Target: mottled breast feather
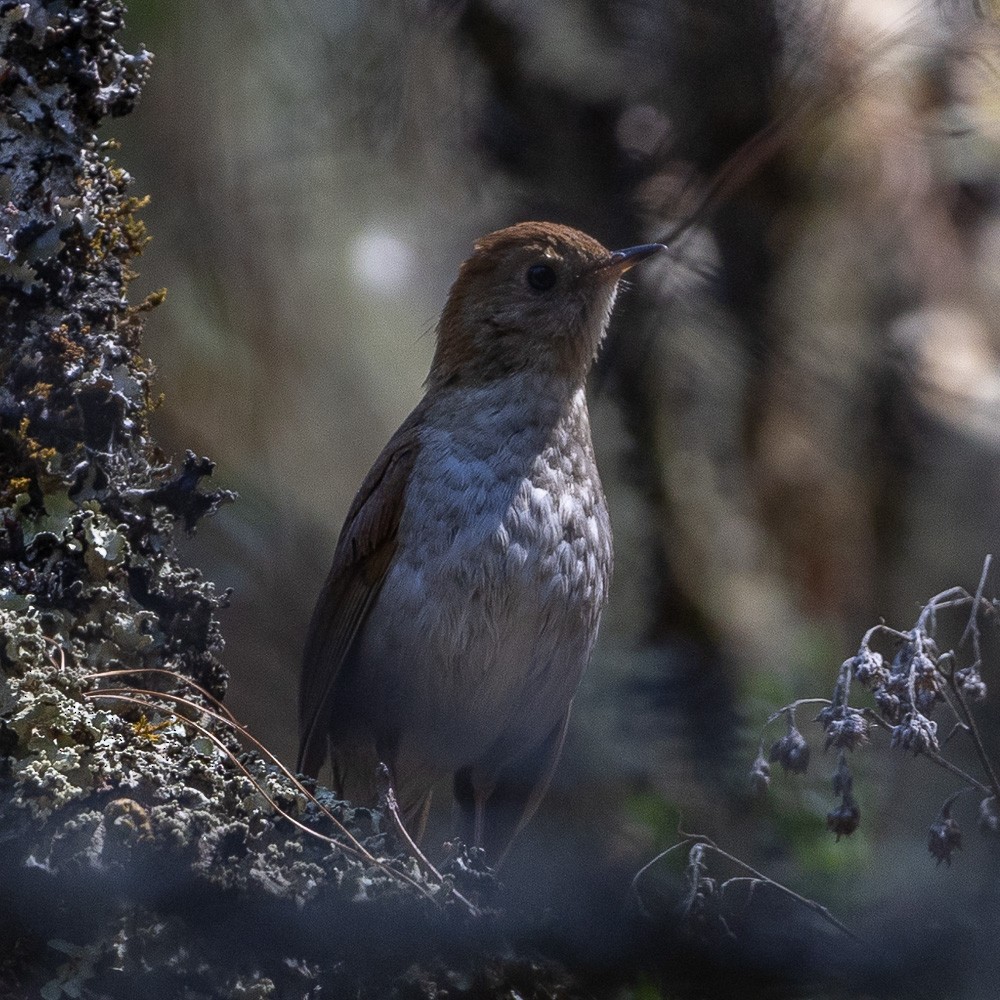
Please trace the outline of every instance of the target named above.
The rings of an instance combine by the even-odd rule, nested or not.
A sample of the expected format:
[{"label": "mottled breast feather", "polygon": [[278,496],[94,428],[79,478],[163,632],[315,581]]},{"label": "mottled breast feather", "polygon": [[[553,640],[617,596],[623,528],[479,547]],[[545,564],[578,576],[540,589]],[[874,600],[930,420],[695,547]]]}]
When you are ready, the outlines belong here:
[{"label": "mottled breast feather", "polygon": [[606,598],[612,559],[611,529],[591,447],[584,392],[555,392],[550,380],[523,374],[502,385],[439,395],[426,412],[420,432],[420,456],[412,466],[393,564],[351,655],[350,677],[341,690],[355,722],[361,717],[376,739],[399,733],[400,768],[429,781],[463,765],[497,766],[538,744],[565,714],[591,651]]}]

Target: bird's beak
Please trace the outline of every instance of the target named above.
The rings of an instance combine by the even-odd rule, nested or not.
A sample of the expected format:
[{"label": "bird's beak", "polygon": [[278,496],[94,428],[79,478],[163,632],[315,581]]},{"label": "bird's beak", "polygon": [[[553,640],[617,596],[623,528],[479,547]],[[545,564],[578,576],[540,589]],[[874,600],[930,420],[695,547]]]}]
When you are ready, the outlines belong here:
[{"label": "bird's beak", "polygon": [[636,246],[612,252],[607,260],[598,265],[598,270],[607,271],[619,276],[641,261],[657,253],[669,249],[663,244],[655,243]]}]

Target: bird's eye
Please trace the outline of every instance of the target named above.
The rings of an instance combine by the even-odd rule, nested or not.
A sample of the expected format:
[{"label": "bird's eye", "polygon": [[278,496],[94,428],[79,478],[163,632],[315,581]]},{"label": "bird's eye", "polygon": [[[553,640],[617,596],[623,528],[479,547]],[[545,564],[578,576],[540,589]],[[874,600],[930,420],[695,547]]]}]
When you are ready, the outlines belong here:
[{"label": "bird's eye", "polygon": [[556,282],[557,278],[556,271],[549,264],[538,263],[529,267],[526,273],[526,279],[530,287],[538,291],[546,291],[552,288]]}]

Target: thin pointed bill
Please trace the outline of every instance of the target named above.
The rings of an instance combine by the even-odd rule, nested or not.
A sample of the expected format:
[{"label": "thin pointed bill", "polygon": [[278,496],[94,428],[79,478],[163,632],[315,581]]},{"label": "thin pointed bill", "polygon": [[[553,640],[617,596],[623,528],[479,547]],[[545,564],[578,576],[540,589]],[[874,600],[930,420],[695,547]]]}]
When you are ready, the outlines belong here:
[{"label": "thin pointed bill", "polygon": [[618,275],[623,274],[636,264],[655,254],[668,249],[664,244],[655,243],[636,246],[612,252],[608,260],[598,266],[600,270],[607,270]]}]

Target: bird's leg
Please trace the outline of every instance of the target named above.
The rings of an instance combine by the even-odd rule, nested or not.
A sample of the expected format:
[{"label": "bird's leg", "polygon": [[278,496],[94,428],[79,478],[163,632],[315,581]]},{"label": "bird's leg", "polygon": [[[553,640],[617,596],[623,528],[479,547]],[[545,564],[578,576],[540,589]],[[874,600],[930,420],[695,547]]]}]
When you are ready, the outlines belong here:
[{"label": "bird's leg", "polygon": [[463,836],[486,850],[490,865],[495,868],[501,867],[515,838],[534,815],[548,788],[558,763],[568,724],[569,714],[568,710],[553,728],[542,743],[515,761],[499,769],[482,765],[466,767],[456,772],[454,786],[455,798],[463,817]]},{"label": "bird's leg", "polygon": [[554,728],[538,753],[538,767],[536,780],[523,804],[520,815],[511,833],[496,862],[496,868],[500,869],[515,839],[531,819],[538,808],[548,789],[558,764],[567,731],[572,704],[569,706],[564,717]]},{"label": "bird's leg", "polygon": [[433,796],[433,788],[423,798],[414,809],[413,813],[416,820],[416,831],[414,839],[418,844],[422,841],[425,833]]},{"label": "bird's leg", "polygon": [[468,766],[457,771],[454,776],[454,798],[460,812],[460,836],[467,846],[482,847],[486,823],[486,807],[494,786],[494,776],[479,768]]},{"label": "bird's leg", "polygon": [[484,840],[486,811],[487,803],[495,788],[496,780],[494,775],[487,776],[480,772],[473,770],[470,775],[473,791],[474,812],[473,835],[473,844],[477,847],[484,847]]}]

